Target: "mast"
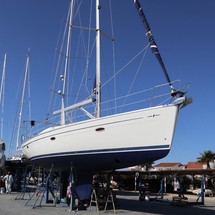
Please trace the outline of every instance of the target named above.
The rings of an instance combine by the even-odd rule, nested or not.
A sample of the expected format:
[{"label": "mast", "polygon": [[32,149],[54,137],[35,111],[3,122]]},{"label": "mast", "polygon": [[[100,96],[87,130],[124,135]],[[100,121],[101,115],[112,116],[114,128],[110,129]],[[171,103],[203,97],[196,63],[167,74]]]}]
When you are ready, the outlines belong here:
[{"label": "mast", "polygon": [[23,107],[24,99],[26,84],[27,77],[29,69],[29,51],[28,51],[26,63],[25,73],[24,75],[24,79],[22,93],[20,108],[19,116],[17,117],[19,117],[18,126],[17,134],[16,145],[16,154],[14,155],[18,156],[18,148],[19,144],[20,130],[22,117],[22,113]]},{"label": "mast", "polygon": [[134,0],[134,3],[142,21],[146,30],[146,35],[150,44],[150,49],[151,47],[152,52],[156,57],[163,71],[167,81],[169,84],[173,94],[175,90],[173,87],[170,79],[165,66],[160,54],[156,43],[153,36],[149,25],[147,20],[145,16],[142,8],[138,0]]},{"label": "mast", "polygon": [[1,110],[2,114],[1,125],[0,138],[2,138],[3,132],[3,119],[4,103],[4,95],[5,79],[6,63],[6,55],[5,53],[3,67],[2,76],[0,90],[0,103],[2,108],[2,112]]},{"label": "mast", "polygon": [[96,0],[96,93],[96,104],[95,117],[98,118],[100,117],[100,113],[101,97],[101,89],[100,72],[100,8],[101,8],[99,0]]},{"label": "mast", "polygon": [[71,0],[69,12],[69,21],[68,26],[69,24],[68,33],[67,42],[66,53],[66,57],[65,55],[66,59],[64,69],[64,75],[61,77],[63,81],[63,87],[61,95],[62,96],[61,103],[61,125],[64,125],[65,123],[65,97],[66,81],[68,68],[69,60],[69,56],[70,40],[71,34],[72,18],[72,12],[73,4],[73,0]]}]

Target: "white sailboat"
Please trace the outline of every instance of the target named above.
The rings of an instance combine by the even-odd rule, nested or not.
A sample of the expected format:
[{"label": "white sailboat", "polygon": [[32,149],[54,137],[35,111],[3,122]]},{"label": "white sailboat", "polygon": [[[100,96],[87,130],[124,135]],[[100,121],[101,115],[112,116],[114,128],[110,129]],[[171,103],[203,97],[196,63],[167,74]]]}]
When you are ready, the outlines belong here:
[{"label": "white sailboat", "polygon": [[[3,116],[4,106],[4,97],[5,81],[6,64],[7,55],[6,57],[6,55],[5,53],[4,60],[2,74],[0,89],[0,97],[1,111],[2,115]],[[0,140],[0,168],[3,168],[5,164],[6,158],[5,153],[4,155],[5,149],[5,144],[3,140],[2,141],[3,133],[3,118],[2,116],[1,120],[1,128],[0,135],[1,133]]]},{"label": "white sailboat", "polygon": [[29,55],[30,51],[29,49],[26,57],[25,68],[25,69],[23,73],[23,78],[21,81],[20,90],[18,90],[20,94],[20,96],[18,99],[19,105],[18,103],[17,110],[17,115],[14,122],[14,128],[13,135],[11,135],[11,143],[12,143],[9,150],[10,158],[8,158],[8,161],[14,162],[13,161],[21,162],[21,154],[20,145],[22,134],[22,122],[25,123],[25,122],[23,119],[23,109],[27,109],[24,107],[25,100],[27,96],[27,91],[28,93],[28,100],[26,103],[28,102],[28,107],[27,114],[29,115],[28,118],[32,118],[29,116],[31,115],[30,106],[30,84],[29,86],[30,78],[30,71],[29,67],[30,63],[30,57]]},{"label": "white sailboat", "polygon": [[[48,120],[31,128],[36,130],[36,134],[31,130],[25,134],[25,139],[21,146],[24,157],[36,164],[43,167],[51,167],[53,164],[55,168],[64,169],[70,169],[71,165],[77,172],[93,172],[117,169],[140,164],[160,159],[166,156],[170,150],[172,145],[179,110],[188,103],[188,100],[181,91],[181,88],[175,89],[168,76],[151,33],[150,29],[138,1],[134,1],[142,20],[147,23],[147,34],[151,48],[155,50],[154,53],[162,65],[168,82],[167,85],[160,85],[160,88],[168,86],[169,92],[162,95],[171,99],[171,102],[154,106],[121,112],[110,115],[102,115],[101,89],[100,42],[101,31],[100,24],[100,1],[96,0],[96,25],[95,29],[96,33],[96,79],[93,92],[86,100],[80,101],[67,107],[65,106],[68,75],[69,60],[71,57],[69,49],[71,45],[71,41],[72,27],[76,28],[84,28],[79,26],[75,26],[74,17],[78,15],[74,11],[75,5],[75,1],[71,1],[70,10],[67,22],[69,27],[68,33],[67,46],[64,56],[66,60],[64,68],[64,74],[60,77],[63,82],[62,89],[59,93],[61,96],[61,109],[53,112],[53,115],[61,115],[60,123],[51,124]],[[72,111],[81,110],[89,118],[82,121],[68,120],[65,118]],[[95,104],[95,111],[90,112],[87,108],[91,104]],[[152,95],[150,99],[145,99],[145,101],[150,101],[156,97],[160,99],[162,96]],[[158,86],[149,90],[153,93]],[[43,126],[43,130],[39,130],[38,126]]]}]

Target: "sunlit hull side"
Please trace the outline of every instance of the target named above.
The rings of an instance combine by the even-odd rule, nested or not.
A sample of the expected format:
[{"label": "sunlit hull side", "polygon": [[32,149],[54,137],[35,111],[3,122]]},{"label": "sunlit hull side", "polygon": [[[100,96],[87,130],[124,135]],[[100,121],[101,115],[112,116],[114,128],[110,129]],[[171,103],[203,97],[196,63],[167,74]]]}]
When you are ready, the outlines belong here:
[{"label": "sunlit hull side", "polygon": [[144,163],[163,158],[167,155],[171,147],[173,139],[178,112],[178,105],[169,105],[161,106],[139,110],[111,116],[60,126],[50,128],[33,137],[22,144],[22,150],[24,155],[32,162],[44,167],[50,167],[53,163],[55,168],[66,169],[73,165],[79,171],[97,171],[112,170]]}]

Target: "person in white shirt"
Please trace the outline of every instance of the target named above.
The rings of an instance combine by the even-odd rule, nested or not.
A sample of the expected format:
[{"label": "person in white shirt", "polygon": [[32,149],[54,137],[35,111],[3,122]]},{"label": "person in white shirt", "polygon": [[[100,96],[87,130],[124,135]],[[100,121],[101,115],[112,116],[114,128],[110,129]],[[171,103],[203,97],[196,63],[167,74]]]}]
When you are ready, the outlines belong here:
[{"label": "person in white shirt", "polygon": [[9,171],[8,174],[4,177],[5,185],[6,193],[11,193],[11,189],[13,181],[13,177]]}]

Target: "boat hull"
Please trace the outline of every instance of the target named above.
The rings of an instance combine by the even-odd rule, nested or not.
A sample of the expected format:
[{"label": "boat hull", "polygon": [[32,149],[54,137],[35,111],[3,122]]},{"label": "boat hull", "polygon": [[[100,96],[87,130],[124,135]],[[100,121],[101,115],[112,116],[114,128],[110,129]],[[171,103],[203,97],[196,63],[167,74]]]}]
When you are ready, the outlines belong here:
[{"label": "boat hull", "polygon": [[99,171],[112,170],[140,164],[160,159],[167,155],[171,147],[173,139],[178,112],[178,105],[166,105],[129,112],[101,118],[88,120],[83,122],[76,123],[60,126],[56,126],[48,129],[33,137],[22,144],[22,152],[30,161],[40,166],[49,167],[53,164],[55,168],[62,169],[69,169],[72,165],[79,171]]}]

